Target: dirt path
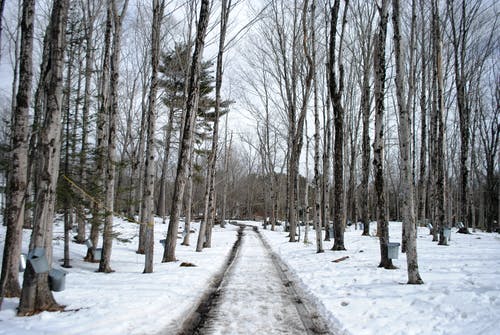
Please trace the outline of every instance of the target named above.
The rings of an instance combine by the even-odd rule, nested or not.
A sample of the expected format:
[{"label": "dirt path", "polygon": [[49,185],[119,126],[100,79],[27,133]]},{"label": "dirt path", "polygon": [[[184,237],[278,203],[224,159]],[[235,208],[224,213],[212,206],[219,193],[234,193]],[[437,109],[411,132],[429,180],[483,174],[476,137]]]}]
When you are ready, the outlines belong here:
[{"label": "dirt path", "polygon": [[233,259],[229,262],[228,267],[212,291],[185,325],[184,329],[180,334],[330,334],[324,323],[316,312],[298,293],[293,283],[287,277],[277,258],[272,255],[256,230],[241,227],[238,245],[233,249]]}]

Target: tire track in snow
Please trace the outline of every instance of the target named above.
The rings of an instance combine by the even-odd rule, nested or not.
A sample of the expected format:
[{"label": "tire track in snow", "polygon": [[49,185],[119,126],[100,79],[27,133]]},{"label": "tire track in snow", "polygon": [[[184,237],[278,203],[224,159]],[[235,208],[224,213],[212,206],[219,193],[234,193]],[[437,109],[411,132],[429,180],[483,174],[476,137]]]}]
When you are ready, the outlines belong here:
[{"label": "tire track in snow", "polygon": [[297,292],[295,285],[286,275],[281,264],[260,235],[255,226],[252,231],[247,229],[243,234],[244,225],[239,229],[239,238],[233,249],[231,258],[218,281],[218,287],[214,287],[211,293],[202,301],[197,309],[184,325],[183,330],[178,334],[331,334],[326,325],[310,303]]}]

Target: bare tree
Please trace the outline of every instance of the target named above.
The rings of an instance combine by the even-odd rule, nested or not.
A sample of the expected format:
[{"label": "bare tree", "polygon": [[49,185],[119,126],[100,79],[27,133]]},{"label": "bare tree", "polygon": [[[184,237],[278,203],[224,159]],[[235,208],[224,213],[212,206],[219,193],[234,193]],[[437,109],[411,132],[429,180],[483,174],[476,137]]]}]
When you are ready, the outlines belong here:
[{"label": "bare tree", "polygon": [[[88,141],[90,120],[91,88],[91,83],[93,75],[93,68],[95,63],[94,50],[94,40],[95,24],[98,12],[102,3],[100,0],[90,0],[82,1],[83,20],[85,47],[85,78],[82,111],[81,138],[81,143],[79,155],[79,164],[80,170],[78,174],[78,182],[82,185],[87,182],[88,168],[87,164],[88,158]],[[85,225],[84,210],[83,206],[77,205],[78,221],[78,230],[76,240],[79,244],[85,242]],[[97,236],[95,228],[93,234]],[[91,257],[90,252],[87,257]],[[94,237],[94,242],[97,242]]]},{"label": "bare tree", "polygon": [[[415,64],[413,63],[414,45],[414,23],[412,27],[410,46],[410,76],[408,80],[409,84],[407,92],[404,86],[403,56],[401,46],[401,35],[400,28],[401,22],[399,0],[393,0],[392,3],[393,12],[394,50],[396,66],[396,74],[395,79],[396,87],[397,103],[399,114],[399,130],[400,152],[401,161],[403,216],[404,234],[403,238],[406,245],[408,280],[408,284],[423,284],[418,268],[416,237],[416,226],[415,217],[413,172],[411,158],[411,126],[412,122],[408,107],[414,93],[414,70]],[[414,22],[416,7],[416,1],[412,0],[412,22]],[[404,99],[407,93],[407,100]]]},{"label": "bare tree", "polygon": [[439,241],[439,245],[447,245],[447,240],[444,236],[443,232],[445,220],[445,212],[444,203],[445,199],[444,190],[444,162],[443,162],[445,142],[444,136],[445,134],[444,112],[445,107],[444,102],[444,86],[442,62],[442,47],[441,24],[438,4],[438,0],[432,0],[432,21],[431,19],[432,33],[433,63],[433,80],[435,85],[433,107],[433,120],[434,127],[431,127],[435,133],[432,156],[434,174],[433,179],[433,201],[434,205],[433,216],[433,221],[437,227],[433,227],[440,236]]},{"label": "bare tree", "polygon": [[[485,108],[481,108],[480,113],[480,138],[483,148],[485,156],[485,178],[484,185],[485,185],[486,229],[488,232],[492,232],[496,229],[499,229],[498,223],[500,222],[498,217],[499,213],[499,194],[500,184],[498,176],[495,176],[495,171],[498,171],[498,162],[500,135],[500,76],[496,73],[495,86],[491,88],[494,91],[491,103],[491,110],[490,115],[487,115]],[[496,220],[498,225],[493,224]]]},{"label": "bare tree", "polygon": [[348,8],[348,1],[345,2],[341,26],[340,38],[338,52],[336,48],[337,36],[337,26],[340,8],[340,0],[336,0],[331,8],[331,20],[329,50],[329,59],[328,68],[329,74],[328,78],[329,94],[333,109],[335,137],[334,142],[334,202],[333,206],[334,220],[334,244],[331,250],[345,250],[344,240],[345,220],[345,209],[344,200],[345,196],[344,183],[344,173],[343,168],[344,160],[343,155],[344,145],[343,141],[344,135],[344,116],[345,112],[342,103],[342,94],[344,87],[344,71],[342,55],[342,48],[346,19],[346,15]]},{"label": "bare tree", "polygon": [[361,167],[361,176],[359,188],[359,219],[363,224],[363,236],[369,236],[370,220],[368,200],[369,200],[369,186],[370,164],[371,151],[370,150],[370,138],[369,131],[370,127],[371,105],[372,96],[370,82],[372,65],[373,39],[373,22],[376,11],[376,7],[370,3],[365,2],[356,6],[352,6],[352,9],[355,26],[356,38],[359,44],[361,58],[360,62],[361,70],[360,78],[359,82],[361,94],[360,99],[360,109],[362,113],[362,125],[361,154],[362,158]]},{"label": "bare tree", "polygon": [[2,53],[1,49],[2,41],[3,21],[3,14],[5,6],[5,0],[0,0],[0,61],[1,59]]},{"label": "bare tree", "polygon": [[151,82],[148,105],[147,128],[147,140],[146,149],[144,191],[143,198],[141,216],[141,224],[145,225],[146,236],[145,243],[145,264],[144,273],[153,273],[154,228],[154,200],[153,202],[155,174],[154,163],[155,125],[156,115],[157,93],[159,84],[158,75],[160,48],[160,34],[165,4],[164,0],[153,0],[153,17],[151,33],[151,62],[152,66],[151,75]]},{"label": "bare tree", "polygon": [[[198,237],[197,247],[196,251],[201,251],[203,247],[211,247],[211,230],[213,225],[215,209],[215,183],[216,163],[217,159],[219,134],[218,134],[221,103],[221,91],[223,75],[223,58],[225,47],[225,41],[227,29],[229,14],[231,10],[231,0],[222,0],[221,5],[221,14],[219,40],[219,44],[216,67],[215,100],[215,115],[212,136],[212,144],[208,159],[208,166],[206,180],[204,218],[200,228],[200,233]],[[205,228],[206,234],[202,236]]]},{"label": "bare tree", "polygon": [[210,11],[210,0],[202,0],[201,3],[196,40],[190,69],[188,91],[184,120],[182,138],[180,146],[176,177],[169,225],[162,262],[170,262],[176,260],[175,253],[176,246],[178,225],[185,185],[187,180],[187,166],[190,155],[196,112],[199,96],[199,83],[201,64]]},{"label": "bare tree", "polygon": [[[59,172],[59,166],[61,143],[61,126],[62,88],[63,65],[65,42],[65,31],[68,14],[69,0],[54,0],[49,27],[47,31],[49,44],[48,55],[50,61],[44,70],[41,79],[44,83],[44,96],[45,103],[43,123],[41,130],[37,159],[37,165],[40,172],[37,176],[37,185],[36,204],[33,221],[33,229],[30,244],[30,250],[37,248],[44,248],[48,264],[52,264],[52,227],[56,194],[56,189]],[[36,273],[30,262],[24,273],[24,279],[18,311],[18,315],[24,316],[48,310],[59,310],[63,307],[57,304],[49,288],[48,277],[48,272]]]},{"label": "bare tree", "polygon": [[[284,81],[291,80],[292,82],[287,90],[289,129],[289,137],[290,145],[289,149],[288,174],[289,181],[288,188],[289,193],[288,198],[288,219],[290,226],[290,242],[296,242],[296,235],[297,221],[296,223],[297,212],[299,164],[303,143],[303,139],[304,125],[308,107],[308,103],[312,90],[312,83],[314,71],[310,48],[307,42],[307,34],[308,28],[307,24],[308,2],[307,0],[303,4],[302,12],[301,16],[302,20],[302,25],[303,41],[302,45],[306,59],[305,72],[305,77],[303,80],[303,90],[301,106],[298,115],[296,115],[296,103],[295,82],[298,78],[298,65],[294,56],[292,62],[292,72],[289,79],[286,76]],[[280,43],[282,50],[282,55],[284,66],[286,66],[287,60],[286,51],[283,49],[285,36],[280,32]],[[295,39],[297,38],[295,35],[291,52],[295,52],[296,45]],[[294,13],[294,22],[297,19]]]},{"label": "bare tree", "polygon": [[223,191],[223,200],[222,204],[221,223],[221,227],[224,227],[225,223],[227,206],[228,178],[228,172],[229,154],[231,150],[232,136],[233,136],[232,131],[230,136],[229,143],[228,140],[228,132],[227,113],[226,115],[226,121],[224,141],[224,158]]},{"label": "bare tree", "polygon": [[89,239],[90,243],[85,260],[91,262],[97,262],[101,260],[95,258],[94,252],[99,240],[99,229],[102,223],[103,211],[103,193],[105,174],[105,154],[107,142],[107,134],[108,130],[106,128],[110,101],[109,97],[110,69],[111,37],[113,28],[111,4],[108,3],[106,9],[106,18],[105,25],[104,42],[102,54],[102,67],[99,85],[99,103],[96,121],[95,168],[94,178],[96,190],[96,200],[92,205],[91,211],[92,213],[91,227]]},{"label": "bare tree", "polygon": [[[0,307],[4,297],[19,297],[21,293],[20,285],[18,280],[19,274],[18,260],[21,252],[22,230],[24,219],[25,197],[27,183],[28,159],[28,139],[29,131],[28,120],[31,97],[33,70],[33,40],[35,5],[35,0],[24,0],[21,27],[21,48],[20,52],[19,85],[16,98],[16,108],[13,112],[13,124],[11,138],[11,149],[9,163],[9,177],[6,197],[7,201],[4,217],[4,223],[7,227],[5,239],[0,284]],[[0,7],[3,11],[3,0]]]},{"label": "bare tree", "polygon": [[426,186],[427,166],[427,132],[428,94],[428,72],[429,70],[427,52],[428,54],[426,38],[427,34],[425,23],[425,13],[424,9],[425,5],[423,0],[419,0],[419,4],[421,24],[420,57],[421,84],[419,104],[420,110],[420,153],[419,157],[420,159],[418,183],[418,198],[417,219],[422,220],[426,218],[426,208],[427,190]]},{"label": "bare tree", "polygon": [[374,165],[376,206],[377,214],[377,229],[379,238],[381,257],[379,267],[383,267],[387,269],[391,269],[395,268],[391,260],[388,256],[389,233],[388,224],[386,217],[384,179],[384,114],[385,110],[384,103],[386,72],[386,60],[385,49],[387,29],[388,13],[388,0],[382,0],[381,4],[378,8],[379,14],[379,24],[374,43],[374,55],[373,59],[374,65],[374,72],[375,120],[375,133],[373,146],[374,154],[373,167]]},{"label": "bare tree", "polygon": [[113,271],[110,266],[111,253],[113,237],[113,217],[115,193],[115,173],[117,161],[116,152],[116,127],[118,111],[118,95],[119,73],[119,66],[121,46],[121,35],[123,19],[127,10],[128,0],[124,0],[120,13],[115,0],[111,0],[110,7],[113,24],[113,40],[111,57],[109,103],[108,108],[107,150],[105,176],[105,207],[106,211],[105,216],[103,232],[103,243],[102,254],[99,266],[98,272],[104,272],[108,273]]},{"label": "bare tree", "polygon": [[318,77],[316,63],[316,41],[315,16],[316,2],[313,0],[311,8],[311,28],[312,60],[314,72],[314,84],[313,88],[314,108],[314,127],[315,131],[314,136],[314,210],[313,214],[314,216],[313,221],[316,237],[316,252],[320,253],[324,252],[322,241],[322,237],[321,200],[323,192],[322,189],[322,183],[319,169],[320,163],[320,127],[318,89]]}]

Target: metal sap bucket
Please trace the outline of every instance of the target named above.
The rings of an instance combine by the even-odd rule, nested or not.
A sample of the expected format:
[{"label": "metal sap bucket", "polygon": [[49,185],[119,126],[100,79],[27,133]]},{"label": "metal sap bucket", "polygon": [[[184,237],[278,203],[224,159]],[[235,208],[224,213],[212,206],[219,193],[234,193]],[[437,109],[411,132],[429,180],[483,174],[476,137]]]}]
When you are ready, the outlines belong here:
[{"label": "metal sap bucket", "polygon": [[400,243],[396,242],[390,242],[387,244],[388,250],[388,258],[391,259],[398,259]]},{"label": "metal sap bucket", "polygon": [[19,272],[24,272],[26,268],[27,255],[22,253],[21,255],[20,253],[19,266]]},{"label": "metal sap bucket", "polygon": [[28,258],[28,259],[36,274],[45,273],[49,271],[49,267],[47,259],[45,255],[45,248],[35,248],[29,253]]},{"label": "metal sap bucket", "polygon": [[444,228],[443,229],[443,236],[448,240],[450,240],[451,234],[451,228],[446,227]]},{"label": "metal sap bucket", "polygon": [[65,284],[66,276],[67,272],[64,271],[59,269],[53,269],[49,271],[49,282],[50,290],[55,292],[59,292],[64,290],[65,288]]},{"label": "metal sap bucket", "polygon": [[88,240],[85,240],[85,243],[88,248],[93,248],[93,244],[91,240],[90,239],[86,239]]},{"label": "metal sap bucket", "polygon": [[102,256],[102,248],[96,248],[94,251],[94,259],[97,260],[101,260]]}]

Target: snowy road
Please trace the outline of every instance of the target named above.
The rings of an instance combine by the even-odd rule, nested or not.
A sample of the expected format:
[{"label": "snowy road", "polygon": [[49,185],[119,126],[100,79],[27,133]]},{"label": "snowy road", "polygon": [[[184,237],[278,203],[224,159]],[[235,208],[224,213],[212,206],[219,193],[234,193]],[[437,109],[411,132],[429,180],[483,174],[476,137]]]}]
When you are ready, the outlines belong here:
[{"label": "snowy road", "polygon": [[196,330],[196,334],[326,334],[326,331],[310,330],[311,326],[303,325],[309,323],[310,319],[318,316],[305,315],[301,299],[291,292],[288,284],[284,283],[283,275],[273,261],[271,255],[262,242],[257,232],[246,227],[237,256],[226,273],[216,298],[204,319],[200,328]]}]

